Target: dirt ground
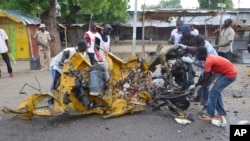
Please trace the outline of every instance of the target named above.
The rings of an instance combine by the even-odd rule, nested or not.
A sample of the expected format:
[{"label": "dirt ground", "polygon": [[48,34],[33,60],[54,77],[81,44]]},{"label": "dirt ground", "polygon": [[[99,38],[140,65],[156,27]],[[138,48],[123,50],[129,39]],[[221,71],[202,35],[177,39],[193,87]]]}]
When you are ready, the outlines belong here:
[{"label": "dirt ground", "polygon": [[[229,141],[229,125],[225,128],[213,126],[208,122],[200,121],[198,118],[198,112],[201,108],[200,103],[192,102],[190,108],[186,112],[194,115],[195,121],[187,125],[181,125],[175,122],[173,118],[167,109],[155,112],[148,106],[145,111],[142,112],[110,119],[103,119],[101,115],[75,116],[69,116],[65,115],[57,117],[35,117],[31,120],[27,120],[21,119],[13,115],[6,115],[0,111],[0,141],[52,141],[77,141],[81,140],[92,141],[126,141],[130,140],[143,141],[167,141],[177,141],[181,140],[192,141]],[[17,61],[17,65],[12,62],[13,69],[15,74],[14,78],[9,77],[4,63],[2,59],[0,59],[2,73],[2,77],[0,79],[0,110],[5,106],[16,109],[22,100],[29,95],[35,93],[39,93],[38,88],[43,92],[50,90],[49,88],[51,81],[50,71],[45,71],[41,72],[37,70],[30,70],[30,61]],[[241,120],[250,120],[250,82],[246,72],[250,69],[246,64],[241,64],[233,63],[239,72],[237,80],[223,91],[223,100],[228,114],[227,118],[230,125],[235,124]],[[113,52],[121,55],[127,53],[128,56],[132,48],[131,46],[114,46],[111,48]],[[147,45],[146,48],[147,52],[155,49],[156,45]],[[37,89],[26,86],[22,92],[27,94],[19,94],[25,83]],[[138,46],[136,49],[140,52],[142,46]]]}]

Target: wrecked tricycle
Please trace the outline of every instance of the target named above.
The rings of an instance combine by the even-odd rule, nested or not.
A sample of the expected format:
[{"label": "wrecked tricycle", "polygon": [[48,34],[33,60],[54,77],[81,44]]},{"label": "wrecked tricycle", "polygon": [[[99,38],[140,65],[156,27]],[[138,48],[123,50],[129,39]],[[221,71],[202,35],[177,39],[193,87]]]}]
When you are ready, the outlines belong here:
[{"label": "wrecked tricycle", "polygon": [[[31,119],[35,116],[57,116],[65,114],[74,115],[101,114],[105,118],[110,118],[141,111],[145,109],[147,105],[149,105],[156,109],[167,105],[173,112],[175,116],[182,118],[187,118],[184,112],[189,106],[189,102],[185,97],[191,92],[188,90],[183,91],[174,83],[173,68],[167,60],[162,58],[162,54],[160,52],[163,46],[159,45],[155,54],[156,55],[150,55],[145,59],[141,59],[137,56],[130,56],[125,62],[110,52],[106,52],[106,58],[104,62],[96,64],[92,66],[88,60],[79,53],[75,53],[64,66],[62,74],[56,90],[46,93],[40,93],[32,94],[26,97],[16,110],[4,107],[2,111],[6,114],[15,114],[25,119]],[[159,78],[153,78],[151,72],[159,60],[161,65],[161,80],[163,80],[162,84],[158,83]],[[52,98],[53,107],[49,107],[47,101],[51,100]]]}]

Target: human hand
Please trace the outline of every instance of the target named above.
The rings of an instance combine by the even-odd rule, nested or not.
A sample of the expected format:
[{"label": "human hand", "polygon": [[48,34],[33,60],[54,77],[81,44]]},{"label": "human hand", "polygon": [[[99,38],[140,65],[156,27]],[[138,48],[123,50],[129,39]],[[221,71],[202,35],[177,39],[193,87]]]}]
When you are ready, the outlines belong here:
[{"label": "human hand", "polygon": [[64,63],[60,61],[59,64],[59,66],[64,66]]},{"label": "human hand", "polygon": [[194,90],[196,88],[194,84],[192,85],[190,85],[188,89],[189,90]]},{"label": "human hand", "polygon": [[168,44],[174,44],[174,42],[172,38],[171,37],[168,41]]},{"label": "human hand", "polygon": [[194,61],[192,58],[183,56],[182,59],[182,61],[189,63],[193,63]]},{"label": "human hand", "polygon": [[178,46],[184,49],[188,48],[187,47],[186,45],[181,44],[177,44]]},{"label": "human hand", "polygon": [[178,45],[175,45],[171,48],[176,49],[180,48],[179,47]]}]

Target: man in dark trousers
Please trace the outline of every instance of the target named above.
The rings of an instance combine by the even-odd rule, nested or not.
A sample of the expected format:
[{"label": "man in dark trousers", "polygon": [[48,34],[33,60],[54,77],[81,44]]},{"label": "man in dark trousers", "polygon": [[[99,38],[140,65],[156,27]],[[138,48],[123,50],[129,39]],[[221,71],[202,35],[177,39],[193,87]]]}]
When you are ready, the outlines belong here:
[{"label": "man in dark trousers", "polygon": [[[8,54],[10,52],[9,47],[8,41],[8,37],[6,33],[3,29],[0,29],[0,54],[1,54],[4,61],[6,63],[8,72],[10,77],[14,77],[14,75],[10,61]],[[0,71],[0,78],[1,76],[1,69]]]},{"label": "man in dark trousers", "polygon": [[95,21],[93,21],[90,23],[90,27],[88,31],[84,34],[83,38],[86,39],[86,40],[88,44],[89,48],[87,49],[90,61],[93,66],[96,62],[97,62],[95,58],[95,40],[98,35],[98,37],[100,36],[98,32],[97,31],[97,26]]}]

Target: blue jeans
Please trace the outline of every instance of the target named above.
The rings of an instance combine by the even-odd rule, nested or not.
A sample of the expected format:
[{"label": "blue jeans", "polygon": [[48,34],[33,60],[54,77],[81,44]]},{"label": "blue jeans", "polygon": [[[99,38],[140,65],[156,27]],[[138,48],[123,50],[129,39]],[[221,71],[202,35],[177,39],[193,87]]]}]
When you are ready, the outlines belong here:
[{"label": "blue jeans", "polygon": [[53,65],[51,68],[51,72],[52,80],[54,82],[52,82],[50,90],[51,90],[51,91],[56,89],[57,88],[57,84],[61,76],[61,75],[57,70],[53,69]]},{"label": "blue jeans", "polygon": [[229,51],[225,53],[223,52],[218,52],[218,55],[227,59],[230,61],[231,57],[231,52]]},{"label": "blue jeans", "polygon": [[226,88],[229,85],[234,81],[236,80],[236,77],[232,78],[228,78],[222,75],[218,77],[218,79],[210,91],[208,97],[208,101],[207,112],[209,116],[213,118],[215,115],[215,110],[216,110],[218,114],[225,116],[226,116],[226,110],[225,112],[223,102],[222,100],[221,93],[225,87]]},{"label": "blue jeans", "polygon": [[[207,82],[204,83],[197,92],[197,95],[200,96],[201,100],[200,98],[200,105],[205,106],[207,106],[208,101],[208,97],[209,91],[210,86],[213,82],[219,75],[215,73],[214,72]],[[201,75],[200,77],[202,77]]]}]

